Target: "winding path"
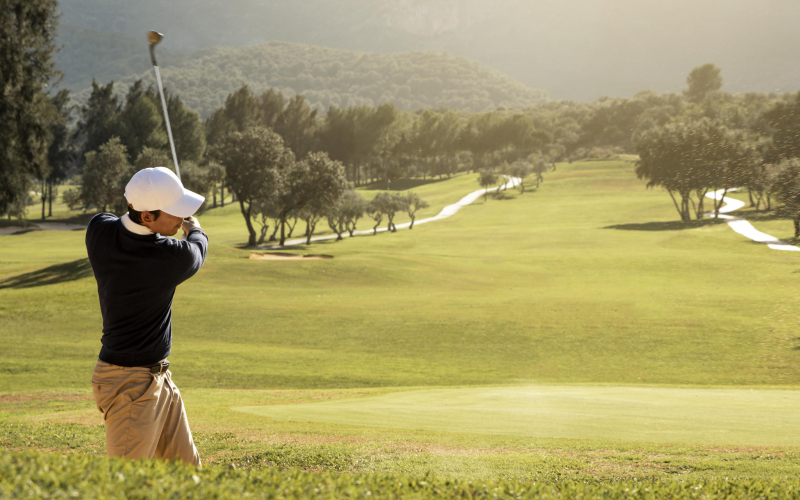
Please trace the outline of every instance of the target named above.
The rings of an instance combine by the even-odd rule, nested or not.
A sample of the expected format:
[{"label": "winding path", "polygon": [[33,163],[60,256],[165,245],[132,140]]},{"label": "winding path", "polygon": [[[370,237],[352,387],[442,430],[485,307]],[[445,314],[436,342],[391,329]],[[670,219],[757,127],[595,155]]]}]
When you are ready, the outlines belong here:
[{"label": "winding path", "polygon": [[[443,208],[438,215],[422,219],[416,220],[414,224],[419,225],[448,218],[454,215],[463,207],[471,204],[486,193],[497,191],[504,186],[497,186],[499,187],[483,189],[473,192],[465,196],[455,204],[449,205]],[[284,247],[306,244],[307,239],[304,237],[285,241]],[[311,238],[311,242],[335,239],[338,237],[336,234],[313,237]],[[512,188],[520,184],[520,179],[515,177],[505,176],[510,180],[505,188]],[[354,231],[353,236],[364,235],[373,235],[373,229],[363,230]],[[259,249],[270,249],[281,248],[279,245],[260,245]],[[396,225],[397,230],[409,227],[411,223],[408,222]],[[378,232],[384,232],[389,229],[385,227],[377,229]],[[343,238],[350,237],[349,233],[346,232],[342,234]]]},{"label": "winding path", "polygon": [[[714,192],[706,194],[706,197],[719,201],[721,199],[727,204],[719,210],[719,218],[727,220],[727,224],[736,232],[754,241],[767,244],[769,248],[777,250],[794,251],[800,251],[797,246],[790,245],[772,236],[756,230],[747,220],[726,214],[730,213],[743,207],[746,202],[727,197],[723,197],[724,190],[719,190]],[[734,190],[727,190],[730,192]]]}]

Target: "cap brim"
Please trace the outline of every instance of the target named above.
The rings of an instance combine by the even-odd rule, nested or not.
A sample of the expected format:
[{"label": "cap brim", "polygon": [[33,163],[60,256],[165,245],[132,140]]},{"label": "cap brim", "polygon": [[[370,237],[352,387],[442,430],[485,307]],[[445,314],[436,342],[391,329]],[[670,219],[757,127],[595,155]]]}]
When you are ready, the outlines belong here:
[{"label": "cap brim", "polygon": [[188,190],[184,189],[184,196],[175,203],[168,207],[163,208],[162,211],[174,216],[184,218],[192,216],[199,208],[206,199],[202,196]]}]

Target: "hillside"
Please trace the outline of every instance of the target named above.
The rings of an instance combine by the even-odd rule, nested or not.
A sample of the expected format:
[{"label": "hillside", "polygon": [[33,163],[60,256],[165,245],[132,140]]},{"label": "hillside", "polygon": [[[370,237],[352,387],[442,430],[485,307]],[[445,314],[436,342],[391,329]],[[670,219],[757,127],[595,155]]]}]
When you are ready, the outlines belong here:
[{"label": "hillside", "polygon": [[[443,53],[423,52],[388,54],[363,53],[322,47],[276,42],[269,42],[256,46],[239,48],[217,47],[200,50],[178,64],[163,64],[162,77],[166,87],[181,96],[185,103],[205,117],[222,104],[227,95],[246,82],[257,93],[274,86],[289,96],[299,93],[305,96],[313,106],[323,110],[332,105],[343,107],[358,105],[375,106],[390,101],[403,111],[444,106],[473,112],[505,107],[529,107],[548,99],[545,92],[532,89],[494,70],[488,69],[473,61]],[[141,69],[139,57],[131,55],[127,60],[135,61],[128,76],[120,80],[120,91],[139,77],[151,82],[153,78],[150,68]],[[80,101],[87,99],[89,90],[85,88],[75,96]],[[147,62],[146,45],[142,42],[138,48]],[[73,70],[63,62],[60,68],[68,74]]]},{"label": "hillside", "polygon": [[234,1],[190,0],[124,2],[120,0],[62,0],[63,21],[86,28],[124,33],[139,38],[146,30],[155,29],[168,33],[172,49],[187,52],[214,45],[243,46],[276,40],[354,50],[386,53],[423,50],[444,51],[471,59],[500,71],[532,87],[545,89],[555,98],[593,100],[602,96],[631,96],[640,90],[677,91],[683,87],[687,71],[700,64],[712,62],[723,68],[728,92],[785,92],[800,89],[800,53],[791,49],[800,43],[800,4],[792,0],[771,0],[768,8],[751,0],[725,0],[654,2],[635,0],[545,0],[534,2],[523,0],[498,0],[490,3],[477,0],[398,0],[391,2],[375,0]]},{"label": "hillside", "polygon": [[[61,48],[56,56],[56,65],[64,74],[61,86],[76,91],[91,87],[92,78],[96,78],[98,82],[116,81],[128,76],[146,71],[152,68],[143,34],[137,38],[117,33],[102,32],[81,28],[65,23],[59,24],[57,45]],[[176,64],[185,58],[181,55],[173,53],[163,48],[159,48],[159,64],[164,65]]]}]

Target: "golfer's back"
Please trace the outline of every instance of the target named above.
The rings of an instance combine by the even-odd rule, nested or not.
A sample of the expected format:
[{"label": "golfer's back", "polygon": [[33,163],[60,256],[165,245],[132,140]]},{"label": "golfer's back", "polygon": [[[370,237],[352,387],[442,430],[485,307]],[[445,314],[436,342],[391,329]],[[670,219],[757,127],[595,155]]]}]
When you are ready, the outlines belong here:
[{"label": "golfer's back", "polygon": [[120,366],[148,366],[166,358],[171,352],[171,306],[176,286],[195,274],[206,259],[208,236],[200,229],[191,229],[185,242],[156,234],[137,234],[128,230],[120,219],[112,214],[104,213],[93,217],[86,232],[86,244],[89,258],[97,283],[103,323],[102,347],[99,358],[108,363]]}]

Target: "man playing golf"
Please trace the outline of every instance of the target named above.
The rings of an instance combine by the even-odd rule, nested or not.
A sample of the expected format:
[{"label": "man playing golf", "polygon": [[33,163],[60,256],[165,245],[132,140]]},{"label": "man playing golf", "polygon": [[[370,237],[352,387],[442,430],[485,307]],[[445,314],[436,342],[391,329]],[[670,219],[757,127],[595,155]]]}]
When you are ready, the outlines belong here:
[{"label": "man playing golf", "polygon": [[[93,373],[92,384],[95,401],[105,420],[107,454],[112,457],[178,459],[198,467],[201,462],[192,438],[180,392],[171,379],[167,358],[171,351],[171,306],[176,287],[194,275],[205,262],[208,238],[193,215],[204,201],[203,197],[185,189],[177,176],[165,167],[143,169],[135,174],[126,186],[125,195],[128,202],[128,213],[119,218],[109,213],[98,214],[91,220],[86,233],[88,256],[97,282],[103,325],[102,347]],[[165,237],[176,234],[182,226],[186,241]]]}]

